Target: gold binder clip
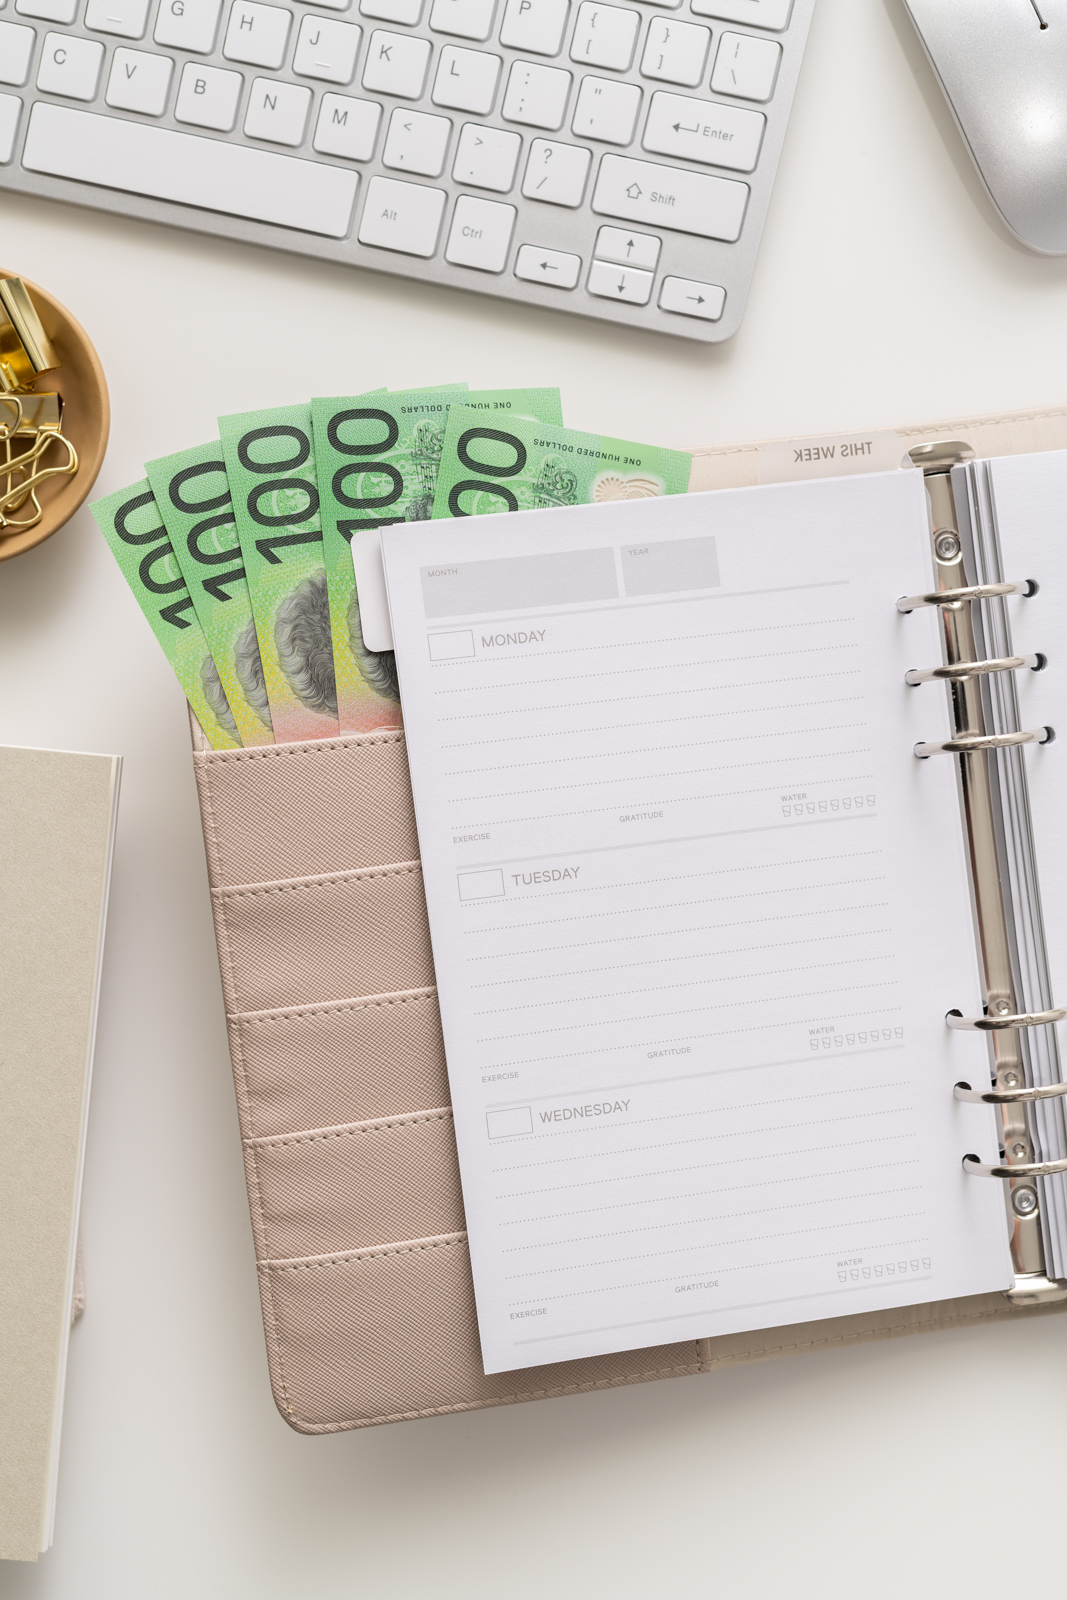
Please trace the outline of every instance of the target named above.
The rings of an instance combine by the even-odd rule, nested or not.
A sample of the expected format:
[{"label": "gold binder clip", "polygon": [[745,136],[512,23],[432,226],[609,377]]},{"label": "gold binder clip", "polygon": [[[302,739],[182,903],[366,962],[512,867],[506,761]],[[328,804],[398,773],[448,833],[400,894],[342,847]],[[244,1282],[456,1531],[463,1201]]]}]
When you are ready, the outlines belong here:
[{"label": "gold binder clip", "polygon": [[44,329],[24,283],[20,278],[0,279],[0,392],[8,394],[31,388],[39,375],[60,367],[59,359]]},{"label": "gold binder clip", "polygon": [[[16,415],[0,418],[0,443],[4,447],[0,463],[0,536],[31,527],[44,515],[36,493],[44,483],[57,476],[74,474],[78,469],[78,457],[74,446],[62,433],[62,399],[57,393],[0,394],[0,411],[14,409]],[[53,446],[61,448],[67,457],[62,463],[43,465],[46,454]],[[21,439],[31,441],[21,450],[13,452],[12,441]],[[28,503],[31,511],[25,517],[17,515]]]}]

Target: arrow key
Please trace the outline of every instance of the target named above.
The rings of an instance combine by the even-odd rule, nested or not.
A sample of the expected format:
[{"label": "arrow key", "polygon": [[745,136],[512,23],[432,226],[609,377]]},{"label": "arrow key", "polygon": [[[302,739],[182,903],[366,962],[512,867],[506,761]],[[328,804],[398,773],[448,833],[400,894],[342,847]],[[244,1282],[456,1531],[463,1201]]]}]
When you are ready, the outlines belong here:
[{"label": "arrow key", "polygon": [[621,266],[595,259],[591,266],[587,284],[588,292],[599,297],[640,305],[647,304],[651,294],[653,279],[653,272]]},{"label": "arrow key", "polygon": [[722,286],[671,276],[663,279],[658,303],[660,308],[666,311],[716,322],[721,318],[726,296],[725,290]]},{"label": "arrow key", "polygon": [[545,284],[551,287],[572,290],[578,282],[581,266],[581,258],[577,255],[532,245],[522,245],[518,252],[514,271],[517,278]]},{"label": "arrow key", "polygon": [[627,230],[603,225],[598,231],[594,253],[597,259],[637,268],[654,271],[660,254],[661,240],[656,236],[634,230]]}]

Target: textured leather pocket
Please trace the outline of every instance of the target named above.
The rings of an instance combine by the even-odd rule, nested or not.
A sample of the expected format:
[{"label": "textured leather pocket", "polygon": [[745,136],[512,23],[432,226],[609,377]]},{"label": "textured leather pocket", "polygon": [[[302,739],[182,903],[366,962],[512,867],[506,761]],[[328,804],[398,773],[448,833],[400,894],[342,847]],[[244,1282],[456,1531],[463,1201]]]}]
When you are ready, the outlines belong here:
[{"label": "textured leather pocket", "polygon": [[436,991],[425,989],[284,1011],[235,1016],[229,1020],[232,1053],[249,1134],[258,1137],[412,1113],[424,1107],[446,1105],[450,1099]]},{"label": "textured leather pocket", "polygon": [[258,1191],[260,1206],[260,1254],[267,1259],[290,1258],[366,1248],[400,1238],[448,1233],[464,1228],[452,1115],[448,1107],[411,1115],[318,1130],[312,1133],[247,1141],[246,1148],[250,1184]]},{"label": "textured leather pocket", "polygon": [[398,865],[286,882],[213,890],[221,925],[219,945],[228,1012],[243,1012],[290,1007],[431,986],[434,980],[421,871],[418,861]]}]

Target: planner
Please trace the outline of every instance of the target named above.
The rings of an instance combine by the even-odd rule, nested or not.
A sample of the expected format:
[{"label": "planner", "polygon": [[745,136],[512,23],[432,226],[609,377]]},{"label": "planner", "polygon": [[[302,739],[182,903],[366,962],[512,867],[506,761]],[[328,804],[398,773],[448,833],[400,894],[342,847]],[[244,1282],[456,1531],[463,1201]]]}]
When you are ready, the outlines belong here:
[{"label": "planner", "polygon": [[53,1541],[67,1354],[72,1317],[79,1309],[77,1238],[93,1051],[121,764],[118,756],[0,746],[0,882],[4,896],[0,926],[0,1369],[5,1395],[0,1424],[0,1559],[34,1561]]},{"label": "planner", "polygon": [[1053,610],[1064,594],[1053,547],[1067,459],[1067,415],[1051,413],[900,430],[901,466],[800,483],[763,483],[758,447],[697,453],[688,498],[388,528],[383,543],[406,729],[293,745],[213,752],[194,728],[195,755],[274,1395],[285,1419],[304,1433],[327,1431],[701,1372],[745,1360],[987,1320],[1058,1313],[1066,1297],[1063,1092],[1056,1030],[1064,988],[1056,811],[1063,782]]}]

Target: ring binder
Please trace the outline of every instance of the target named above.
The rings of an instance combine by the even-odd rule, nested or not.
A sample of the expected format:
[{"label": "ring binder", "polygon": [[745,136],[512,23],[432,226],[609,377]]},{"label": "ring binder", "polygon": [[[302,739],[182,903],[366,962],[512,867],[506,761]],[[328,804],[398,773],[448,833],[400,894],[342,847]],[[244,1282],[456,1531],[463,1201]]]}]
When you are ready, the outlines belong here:
[{"label": "ring binder", "polygon": [[953,1029],[992,1032],[1004,1029],[1017,1029],[1041,1026],[1057,1022],[1067,1017],[1067,1009],[1055,1008],[1040,1012],[1013,1014],[1002,1012],[977,1018],[964,1017],[958,1010],[951,1010],[946,1015],[946,1023]]},{"label": "ring binder", "polygon": [[923,470],[929,506],[932,554],[939,590],[897,599],[897,610],[904,614],[923,606],[939,607],[945,660],[942,669],[913,669],[905,677],[909,685],[940,679],[949,689],[954,734],[949,739],[917,744],[913,749],[920,760],[942,752],[956,757],[987,1011],[983,1018],[965,1018],[956,1010],[945,1018],[951,1027],[987,1034],[994,1080],[984,1092],[961,1084],[954,1092],[957,1099],[997,1106],[1003,1154],[1000,1164],[986,1164],[971,1154],[962,1161],[968,1175],[1000,1178],[1008,1184],[1014,1285],[1004,1293],[1013,1305],[1037,1305],[1067,1299],[1067,1284],[1049,1276],[1043,1227],[1044,1193],[1032,1182],[1067,1171],[1067,1160],[1036,1161],[1026,1104],[1063,1098],[1067,1084],[1056,1084],[1050,1093],[1027,1082],[1026,1029],[1044,1026],[1067,1016],[1065,1009],[1027,1010],[1018,1004],[1007,898],[1008,873],[1004,862],[998,769],[1001,751],[1027,744],[1050,742],[1052,728],[996,732],[991,723],[989,688],[996,674],[1045,665],[1043,658],[999,654],[978,647],[986,635],[982,602],[1036,593],[1036,581],[960,583],[967,573],[951,473],[975,457],[972,448],[958,441],[934,441],[910,451],[913,462]]},{"label": "ring binder", "polygon": [[[1037,592],[1037,582],[1028,579],[1017,582],[1007,582],[965,586],[900,598],[896,602],[896,609],[904,615],[920,607],[933,606],[944,608],[957,606],[967,602],[1019,594],[1028,597]],[[959,560],[959,546],[954,559]]]},{"label": "ring binder", "polygon": [[1013,656],[925,669],[910,669],[905,675],[905,682],[910,686],[917,686],[925,682],[936,681],[960,682],[976,677],[997,672],[1017,670],[1027,668],[1033,671],[1043,670],[1047,659],[1040,653],[1023,656]]},{"label": "ring binder", "polygon": [[965,733],[944,741],[916,743],[914,753],[917,758],[924,759],[939,753],[964,754],[988,751],[1031,743],[1043,744],[1050,742],[1054,735],[1052,729],[1046,728],[998,734]]},{"label": "ring binder", "polygon": [[1002,1104],[1025,1103],[1060,1098],[1067,1095],[1067,1083],[1059,1083],[1051,1085],[1016,1089],[1003,1089],[975,1090],[968,1084],[960,1082],[954,1086],[954,1096],[957,1100],[970,1103]]}]

